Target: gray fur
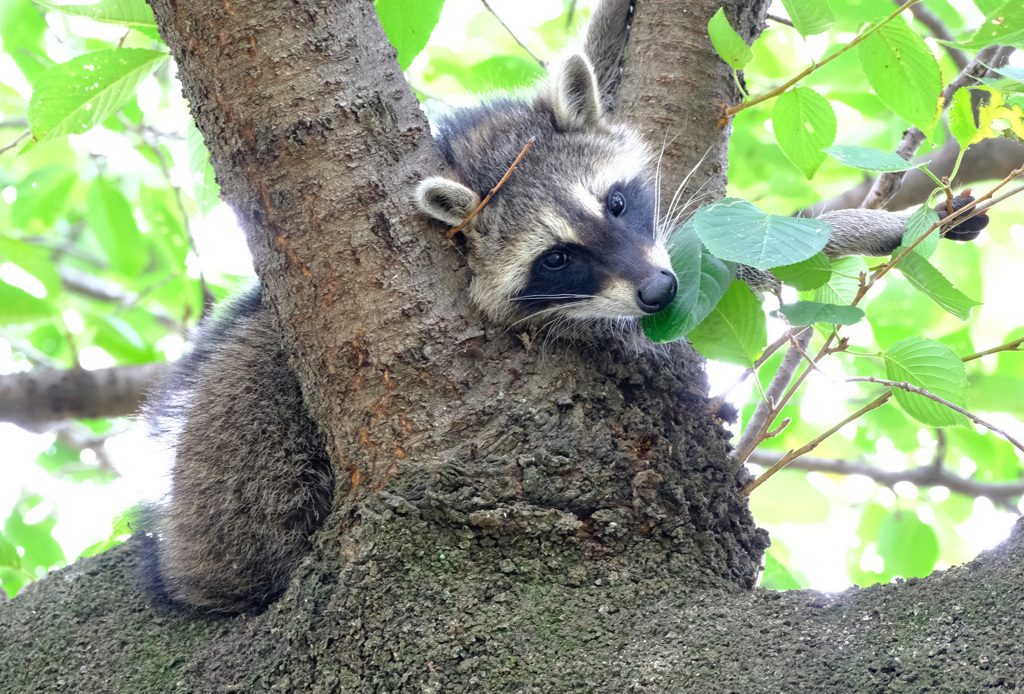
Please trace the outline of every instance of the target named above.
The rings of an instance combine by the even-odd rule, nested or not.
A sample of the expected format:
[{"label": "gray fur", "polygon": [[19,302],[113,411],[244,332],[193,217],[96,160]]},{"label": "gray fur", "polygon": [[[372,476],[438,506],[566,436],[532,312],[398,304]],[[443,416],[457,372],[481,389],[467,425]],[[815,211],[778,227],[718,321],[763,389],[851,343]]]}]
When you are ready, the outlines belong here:
[{"label": "gray fur", "polygon": [[331,465],[315,423],[308,417],[297,381],[266,310],[260,305],[258,285],[225,306],[199,329],[194,350],[177,364],[147,411],[152,427],[174,452],[170,494],[154,511],[155,555],[149,580],[173,601],[215,611],[236,612],[261,607],[283,591],[295,566],[310,547],[309,535],[322,525],[331,504],[334,483]]},{"label": "gray fur", "polygon": [[622,74],[622,60],[632,22],[635,0],[605,0],[594,7],[587,29],[584,45],[584,51],[592,66],[601,98],[604,114],[613,114]]}]

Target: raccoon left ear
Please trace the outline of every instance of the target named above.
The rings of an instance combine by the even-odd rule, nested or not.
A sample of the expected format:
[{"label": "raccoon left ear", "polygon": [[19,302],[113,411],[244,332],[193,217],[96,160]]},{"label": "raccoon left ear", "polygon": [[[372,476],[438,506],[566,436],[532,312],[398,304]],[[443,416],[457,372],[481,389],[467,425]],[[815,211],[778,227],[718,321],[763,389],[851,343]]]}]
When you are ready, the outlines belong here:
[{"label": "raccoon left ear", "polygon": [[469,188],[455,181],[442,177],[430,177],[420,183],[416,192],[416,199],[421,210],[430,216],[451,226],[456,226],[462,223],[471,212],[476,208],[480,201],[479,196]]},{"label": "raccoon left ear", "polygon": [[601,102],[595,74],[587,58],[580,53],[571,53],[563,58],[553,69],[551,75],[551,94],[556,122],[561,129],[583,129],[595,126],[602,122]]}]

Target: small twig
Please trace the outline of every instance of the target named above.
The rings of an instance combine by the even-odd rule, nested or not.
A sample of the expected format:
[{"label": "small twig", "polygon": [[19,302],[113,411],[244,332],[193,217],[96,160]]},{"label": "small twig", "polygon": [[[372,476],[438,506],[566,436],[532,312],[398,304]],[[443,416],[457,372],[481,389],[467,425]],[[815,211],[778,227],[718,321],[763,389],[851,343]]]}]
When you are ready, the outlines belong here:
[{"label": "small twig", "polygon": [[532,146],[534,140],[532,137],[526,144],[500,180],[487,194],[474,210],[457,226],[449,230],[447,234],[448,238],[452,237],[466,226],[490,200],[498,190],[504,184],[530,147]]},{"label": "small twig", "polygon": [[978,205],[975,209],[975,214],[981,214],[1000,202],[1021,192],[1024,191],[1024,185],[1021,185],[1001,195],[994,197],[983,205]]},{"label": "small twig", "polygon": [[[803,457],[788,464],[789,469],[840,475],[861,475],[889,488],[900,482],[910,482],[919,487],[946,486],[950,491],[974,498],[981,497],[989,498],[995,503],[1018,512],[1013,500],[1024,495],[1024,481],[987,483],[961,477],[949,472],[946,468],[930,465],[899,471],[885,470],[863,462],[853,462],[840,459],[828,459],[809,457]],[[751,456],[748,462],[766,468],[774,463],[774,455],[765,451],[758,451]]]},{"label": "small twig", "polygon": [[1,148],[0,149],[0,155],[11,149],[15,147],[19,144],[31,134],[31,130],[26,129],[18,138],[9,144]]},{"label": "small twig", "polygon": [[776,23],[791,27],[794,27],[794,23],[788,19],[770,13],[766,14],[766,18]]},{"label": "small twig", "polygon": [[920,1],[918,0],[908,0],[888,17],[856,37],[850,42],[834,53],[808,67],[796,76],[779,87],[750,100],[725,109],[725,118],[730,117],[741,111],[782,94],[792,86],[796,84],[815,71],[821,68],[850,50],[862,41],[870,36],[881,27],[890,22],[905,10]]},{"label": "small twig", "polygon": [[1021,347],[1024,342],[1024,338],[1020,338],[998,346],[981,352],[979,352],[962,358],[962,361],[966,362],[1003,351],[1021,351]]},{"label": "small twig", "polygon": [[492,8],[487,0],[480,0],[485,8],[489,11],[521,48],[529,54],[543,69],[547,65],[525,45],[511,29]]},{"label": "small twig", "polygon": [[750,454],[767,436],[768,429],[781,409],[781,405],[778,404],[803,358],[806,354],[805,350],[813,335],[813,328],[806,325],[803,330],[796,334],[789,331],[784,335],[785,342],[792,340],[793,345],[783,358],[778,370],[766,390],[765,398],[758,402],[754,412],[743,431],[734,451],[733,455],[742,464]]},{"label": "small twig", "polygon": [[1000,435],[1024,453],[1024,445],[1005,431],[987,422],[959,406],[923,388],[904,382],[891,381],[874,377],[853,377],[845,380],[852,382],[869,382],[887,386],[891,388],[896,388],[921,395],[941,404],[965,416],[974,422]]},{"label": "small twig", "polygon": [[743,488],[740,493],[744,496],[748,496],[754,490],[787,465],[792,461],[817,447],[821,442],[864,414],[885,404],[892,396],[892,391],[890,390],[878,398],[846,418],[799,449],[791,450],[767,470]]}]

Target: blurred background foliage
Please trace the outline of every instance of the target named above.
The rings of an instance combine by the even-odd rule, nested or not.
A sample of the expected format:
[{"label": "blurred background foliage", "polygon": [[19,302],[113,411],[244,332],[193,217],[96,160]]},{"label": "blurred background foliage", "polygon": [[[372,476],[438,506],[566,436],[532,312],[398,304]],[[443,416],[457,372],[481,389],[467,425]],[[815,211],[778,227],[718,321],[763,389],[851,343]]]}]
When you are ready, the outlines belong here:
[{"label": "blurred background foliage", "polygon": [[[220,198],[204,148],[181,97],[172,61],[150,56],[125,104],[82,133],[90,117],[45,141],[29,138],[30,97],[70,61],[89,52],[128,48],[167,52],[136,0],[100,0],[97,6],[121,15],[128,27],[45,2],[6,0],[0,6],[0,360],[0,375],[45,368],[94,369],[175,359],[187,345],[188,332],[212,302],[232,292],[251,272],[242,234]],[[1003,538],[1019,511],[1019,494],[992,500],[904,482],[885,487],[866,476],[785,470],[751,497],[753,513],[772,535],[763,585],[774,588],[812,587],[829,590],[912,576],[963,562]],[[106,549],[130,534],[131,508],[141,499],[159,497],[166,465],[124,418],[42,424],[33,431],[0,423],[0,585],[9,596],[53,568]],[[524,89],[544,73],[541,65],[578,37],[591,3],[491,0],[489,8],[474,0],[418,2],[378,0],[377,8],[427,114],[477,101],[482,91]],[[870,319],[849,331],[860,352],[875,352],[908,335],[932,336],[966,355],[1024,334],[1017,282],[1024,259],[1020,210],[1012,200],[994,209],[989,231],[975,245],[942,244],[933,261],[966,294],[985,303],[963,323],[893,276],[867,306]],[[972,429],[931,430],[889,405],[871,413],[823,444],[815,453],[893,472],[932,464],[979,483],[1021,481],[1021,457],[1007,441]],[[750,200],[769,213],[788,214],[856,186],[864,174],[829,159],[810,181],[783,156],[771,132],[771,101],[736,116],[730,148],[730,195]],[[891,13],[894,5],[882,0],[831,0],[838,24],[830,33],[805,40],[785,25],[771,23],[744,75],[749,93],[765,92],[799,71],[830,44],[848,41],[863,22]],[[893,150],[907,126],[875,97],[852,53],[805,81],[832,101],[839,121],[837,142]],[[841,355],[788,406],[791,426],[764,446],[778,454],[804,443],[876,395],[877,387],[832,381],[826,375],[878,375],[878,359]],[[967,364],[973,389],[970,409],[1018,433],[1024,402],[1024,357],[1004,353]],[[953,33],[979,25],[983,17],[969,1],[927,0]],[[712,395],[733,383],[739,371],[711,364]],[[731,393],[745,421],[757,400],[749,383]],[[957,71],[944,50],[928,38],[947,82]],[[920,153],[941,145],[946,137],[940,125]],[[776,355],[758,376],[766,384],[780,360]]]}]

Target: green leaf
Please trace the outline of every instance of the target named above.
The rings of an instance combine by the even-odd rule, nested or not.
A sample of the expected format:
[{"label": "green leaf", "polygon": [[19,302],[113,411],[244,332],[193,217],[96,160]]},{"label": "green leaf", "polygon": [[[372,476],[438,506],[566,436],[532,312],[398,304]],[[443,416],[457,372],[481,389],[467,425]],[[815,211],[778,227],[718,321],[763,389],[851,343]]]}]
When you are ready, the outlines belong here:
[{"label": "green leaf", "polygon": [[833,26],[835,18],[827,0],[781,0],[796,30],[804,37],[823,33]]},{"label": "green leaf", "polygon": [[1010,0],[1001,4],[997,7],[993,7],[994,3],[988,2],[984,12],[987,18],[971,38],[965,42],[956,44],[959,48],[970,49],[979,49],[994,45],[1003,45],[1012,46],[1019,49],[1024,49],[1024,6],[1017,0]]},{"label": "green leaf", "polygon": [[928,162],[915,163],[907,161],[893,153],[866,147],[847,145],[835,145],[822,150],[844,165],[868,171],[903,171],[920,167]]},{"label": "green leaf", "polygon": [[800,301],[794,304],[783,304],[778,311],[783,314],[792,326],[803,326],[818,323],[824,323],[846,325],[852,325],[864,318],[864,311],[855,306],[826,304],[809,301]]},{"label": "green leaf", "polygon": [[1007,3],[1006,0],[974,0],[974,4],[983,15],[988,18],[992,17],[997,12]]},{"label": "green leaf", "polygon": [[4,51],[13,61],[21,71],[30,84],[34,84],[38,77],[53,62],[45,55],[44,36],[47,29],[46,21],[36,7],[27,0],[3,0],[0,4],[0,38]]},{"label": "green leaf", "polygon": [[444,0],[377,0],[374,5],[380,22],[390,42],[397,52],[398,61],[402,71],[406,70],[418,54],[422,51],[439,19]]},{"label": "green leaf", "polygon": [[5,261],[12,262],[41,282],[46,290],[48,299],[52,301],[60,292],[62,288],[61,281],[52,258],[53,254],[51,250],[6,237],[0,236],[0,262]]},{"label": "green leaf", "polygon": [[691,224],[687,223],[673,234],[668,243],[671,264],[679,282],[676,296],[666,308],[652,315],[642,317],[642,323],[645,333],[651,341],[660,342],[672,341],[685,334],[681,329],[696,306],[701,279],[700,271],[702,252],[701,242]]},{"label": "green leaf", "polygon": [[824,247],[832,233],[828,224],[819,220],[766,214],[747,201],[733,198],[726,198],[699,210],[691,220],[700,238],[711,253],[721,259],[742,263],[763,270],[782,265],[788,265],[810,258]]},{"label": "green leaf", "polygon": [[36,4],[69,16],[86,17],[101,22],[121,25],[132,28],[150,28],[155,30],[157,26],[152,10],[144,0],[95,0],[87,4],[59,4],[43,0],[34,0]]},{"label": "green leaf", "polygon": [[0,280],[0,325],[28,323],[52,316],[55,312],[52,303],[46,300],[37,298],[19,288]]},{"label": "green leaf", "polygon": [[709,36],[716,51],[723,60],[735,70],[743,69],[753,58],[753,53],[751,49],[735,31],[729,23],[724,13],[724,9],[719,8],[708,23]]},{"label": "green leaf", "polygon": [[747,366],[751,366],[766,345],[767,339],[765,314],[759,302],[746,284],[740,281],[734,281],[706,318],[687,335],[693,347],[707,358]]},{"label": "green leaf", "polygon": [[955,93],[948,111],[950,131],[958,143],[961,149],[966,149],[978,132],[972,107],[970,92],[967,88],[960,88]]},{"label": "green leaf", "polygon": [[818,253],[813,256],[798,263],[770,269],[772,273],[781,281],[790,286],[803,291],[814,289],[824,285],[832,276],[831,263],[825,253]]},{"label": "green leaf", "polygon": [[132,214],[131,206],[123,194],[104,178],[95,178],[87,197],[88,206],[87,217],[90,227],[114,269],[129,278],[137,275],[145,268],[148,258],[145,241]]},{"label": "green leaf", "polygon": [[186,137],[186,143],[189,154],[189,166],[191,174],[193,189],[193,196],[200,213],[205,216],[220,202],[220,187],[216,180],[214,170],[210,162],[210,157],[202,136],[195,124],[194,120],[189,119]]},{"label": "green leaf", "polygon": [[28,113],[29,126],[36,141],[42,142],[69,134],[82,134],[115,113],[130,100],[139,86],[168,56],[163,52],[139,49],[118,48],[91,52],[50,68],[37,81],[31,100]]},{"label": "green leaf", "polygon": [[530,85],[537,81],[544,73],[543,69],[534,61],[524,59],[517,56],[503,55],[489,58],[468,67],[461,65],[448,65],[459,82],[469,91],[475,93],[499,90],[512,90]]},{"label": "green leaf", "polygon": [[858,45],[857,50],[862,68],[877,96],[897,115],[926,132],[934,125],[941,111],[941,96],[942,84],[940,70],[934,57],[921,38],[899,18],[880,27]]},{"label": "green leaf", "polygon": [[37,232],[50,231],[56,221],[63,213],[77,178],[77,173],[69,167],[58,164],[50,164],[33,171],[16,185],[17,198],[11,206],[11,221],[17,228]]},{"label": "green leaf", "polygon": [[775,558],[769,550],[765,558],[765,568],[761,580],[760,587],[763,589],[780,591],[801,589],[809,586],[802,585],[793,575],[788,568]]},{"label": "green leaf", "polygon": [[[922,206],[911,215],[906,222],[905,229],[901,244],[904,247],[908,247],[920,238],[940,221],[938,213],[933,209],[927,206]],[[938,230],[931,233],[919,244],[914,248],[914,252],[925,258],[929,258],[937,248],[940,237]]]},{"label": "green leaf", "polygon": [[[912,285],[945,310],[962,320],[966,320],[970,317],[973,307],[981,305],[981,302],[974,301],[957,289],[927,260],[913,251],[898,263],[897,267]],[[894,257],[898,256],[905,248],[901,245],[894,253]]]},{"label": "green leaf", "polygon": [[836,117],[828,101],[811,89],[802,87],[787,91],[777,99],[772,113],[773,129],[776,139],[788,159],[810,180],[826,158],[821,150],[833,144],[836,134]]},{"label": "green leaf", "polygon": [[1018,94],[1024,92],[1024,69],[1008,65],[997,68],[989,67],[989,71],[993,72],[1000,75],[1001,79],[982,78],[980,81],[1005,95],[1010,94]]},{"label": "green leaf", "polygon": [[[829,517],[831,510],[829,501],[822,492],[808,482],[806,473],[790,470],[784,470],[771,479],[771,493],[751,495],[749,504],[751,512],[758,523],[778,524],[787,523],[809,524],[825,522]],[[793,499],[800,499],[800,504],[794,504]],[[783,453],[779,452],[778,457],[782,457]]]},{"label": "green leaf", "polygon": [[859,274],[867,272],[867,262],[861,257],[848,257],[835,260],[832,264],[832,274],[828,282],[815,290],[813,300],[820,303],[839,305],[846,305],[851,303],[859,290],[860,284]]},{"label": "green leaf", "polygon": [[23,516],[43,502],[42,496],[34,495],[19,502],[5,522],[4,534],[11,543],[22,548],[21,561],[21,568],[31,573],[36,573],[36,569],[47,570],[56,565],[65,561],[63,551],[50,534],[57,520],[52,512],[47,514],[45,518],[37,523],[27,524]]},{"label": "green leaf", "polygon": [[[677,293],[678,306],[675,301],[662,311],[642,319],[642,324],[646,337],[657,344],[678,340],[704,320],[725,293],[735,277],[735,267],[714,257],[701,248],[695,256],[700,261],[699,270],[694,273],[693,277],[696,281],[696,295],[690,304],[691,280],[683,280],[684,275],[679,272],[689,264],[684,261],[677,265],[676,254],[682,255],[682,251],[672,248],[673,268],[682,283],[687,285],[682,297]],[[689,304],[688,310],[683,308]]]},{"label": "green leaf", "polygon": [[907,578],[926,576],[932,572],[939,555],[939,544],[934,530],[928,525],[919,520],[916,514],[904,512],[890,514],[879,525],[877,536],[877,552],[883,558],[884,564],[882,579],[887,581],[896,576]]},{"label": "green leaf", "polygon": [[[963,362],[950,348],[934,340],[917,337],[911,337],[897,342],[883,352],[888,380],[909,383],[962,407],[966,398],[967,378]],[[969,420],[963,415],[922,395],[897,388],[892,388],[894,398],[909,415],[923,424],[936,427],[957,426],[969,426]]]}]

